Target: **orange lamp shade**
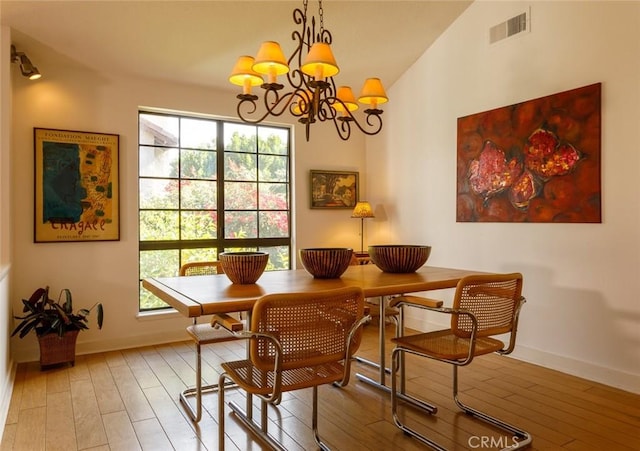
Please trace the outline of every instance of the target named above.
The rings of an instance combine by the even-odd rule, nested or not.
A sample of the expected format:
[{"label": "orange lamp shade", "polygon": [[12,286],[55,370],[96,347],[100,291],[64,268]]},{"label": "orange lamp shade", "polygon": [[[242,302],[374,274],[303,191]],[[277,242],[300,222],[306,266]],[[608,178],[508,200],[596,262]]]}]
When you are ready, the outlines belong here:
[{"label": "orange lamp shade", "polygon": [[272,41],[266,41],[262,43],[255,59],[252,69],[260,74],[268,75],[270,83],[275,83],[276,76],[285,74],[289,72],[289,67],[279,43]]},{"label": "orange lamp shade", "polygon": [[352,218],[375,218],[371,205],[368,201],[358,201],[352,213]]},{"label": "orange lamp shade", "polygon": [[261,76],[251,68],[254,62],[254,58],[250,56],[240,56],[235,64],[229,77],[230,82],[235,85],[242,86],[244,94],[250,94],[252,86],[258,86],[264,83]]},{"label": "orange lamp shade", "polygon": [[[351,87],[347,86],[340,86],[337,91],[336,97],[340,100],[345,104],[348,111],[356,111],[359,107],[356,102],[356,100]],[[345,108],[340,102],[335,102],[332,107],[337,111],[345,113]]]},{"label": "orange lamp shade", "polygon": [[339,69],[329,44],[322,42],[316,42],[311,47],[300,69],[303,73],[313,77],[318,81],[328,77],[331,77],[339,73]]},{"label": "orange lamp shade", "polygon": [[370,78],[366,80],[358,99],[361,103],[366,104],[370,104],[374,108],[376,108],[378,104],[384,103],[388,101],[388,98],[385,91],[381,81],[379,78]]}]

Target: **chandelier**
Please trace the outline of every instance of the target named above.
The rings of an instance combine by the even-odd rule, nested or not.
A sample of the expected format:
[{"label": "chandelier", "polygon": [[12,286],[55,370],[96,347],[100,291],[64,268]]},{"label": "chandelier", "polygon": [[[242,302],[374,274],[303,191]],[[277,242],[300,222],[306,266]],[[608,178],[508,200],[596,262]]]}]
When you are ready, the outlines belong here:
[{"label": "chandelier", "polygon": [[[293,12],[293,21],[301,28],[292,33],[292,38],[296,43],[296,48],[287,61],[278,42],[270,41],[263,42],[256,56],[240,56],[232,70],[229,80],[232,84],[242,86],[242,93],[238,95],[237,115],[245,123],[260,123],[270,116],[278,117],[287,112],[305,126],[306,141],[310,139],[310,126],[315,123],[332,121],[341,140],[348,140],[353,126],[368,135],[376,135],[382,128],[382,110],[377,106],[388,101],[384,88],[379,78],[370,78],[366,80],[358,98],[359,102],[367,106],[360,122],[353,113],[359,108],[351,88],[347,86],[336,87],[333,77],[340,72],[331,49],[332,34],[324,28],[322,0],[318,1],[319,28],[316,33],[316,18],[307,16],[307,0],[303,0],[303,10],[296,8]],[[255,85],[263,88],[262,99],[250,91]],[[277,77],[286,75],[287,87],[277,81]]]}]

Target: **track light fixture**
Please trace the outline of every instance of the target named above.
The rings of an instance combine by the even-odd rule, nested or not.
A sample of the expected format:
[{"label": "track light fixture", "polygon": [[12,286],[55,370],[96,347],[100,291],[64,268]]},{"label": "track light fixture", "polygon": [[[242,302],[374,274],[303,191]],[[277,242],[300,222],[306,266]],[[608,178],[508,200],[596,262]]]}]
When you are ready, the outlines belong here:
[{"label": "track light fixture", "polygon": [[11,61],[14,63],[19,63],[22,75],[32,80],[36,80],[42,77],[37,68],[35,67],[27,56],[24,52],[18,52],[13,44],[11,47]]}]

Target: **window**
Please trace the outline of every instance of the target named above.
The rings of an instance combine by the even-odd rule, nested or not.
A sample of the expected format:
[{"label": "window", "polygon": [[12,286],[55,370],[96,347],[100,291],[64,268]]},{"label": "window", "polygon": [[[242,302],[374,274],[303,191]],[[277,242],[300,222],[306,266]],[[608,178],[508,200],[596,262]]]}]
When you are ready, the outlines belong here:
[{"label": "window", "polygon": [[[270,254],[267,270],[290,269],[291,235],[290,130],[283,127],[250,125],[198,117],[150,112],[139,112],[139,258],[140,278],[177,276],[181,264],[192,261],[215,260],[222,251],[261,250]],[[166,304],[140,286],[140,310],[167,308]]]}]

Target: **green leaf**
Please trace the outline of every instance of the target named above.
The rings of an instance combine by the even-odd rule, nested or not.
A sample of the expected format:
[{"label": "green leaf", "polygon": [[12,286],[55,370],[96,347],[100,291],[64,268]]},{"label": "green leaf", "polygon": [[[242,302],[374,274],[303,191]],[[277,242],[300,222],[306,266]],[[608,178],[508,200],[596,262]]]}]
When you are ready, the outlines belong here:
[{"label": "green leaf", "polygon": [[[73,305],[71,291],[68,289],[63,289],[60,295],[61,297],[63,292],[65,295],[64,311],[67,313],[72,313],[73,311]],[[60,301],[60,296],[59,299]]]},{"label": "green leaf", "polygon": [[103,318],[104,316],[103,307],[101,303],[100,302],[97,306],[97,320],[98,328],[101,329],[103,324]]}]

